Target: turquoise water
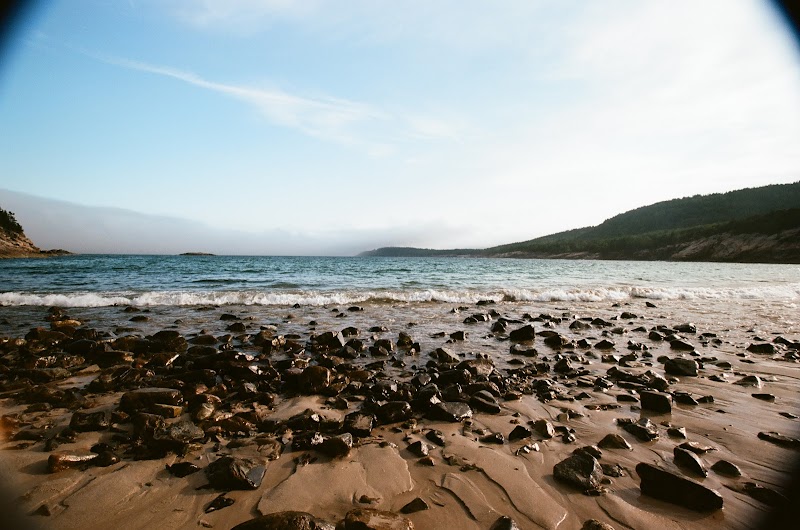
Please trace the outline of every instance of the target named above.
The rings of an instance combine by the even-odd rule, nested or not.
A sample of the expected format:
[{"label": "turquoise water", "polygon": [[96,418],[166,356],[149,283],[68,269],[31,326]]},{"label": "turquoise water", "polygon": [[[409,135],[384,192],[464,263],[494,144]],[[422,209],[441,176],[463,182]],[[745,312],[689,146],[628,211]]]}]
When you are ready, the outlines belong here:
[{"label": "turquoise water", "polygon": [[70,307],[98,307],[115,305],[182,306],[213,304],[278,305],[292,304],[315,305],[389,301],[420,302],[436,301],[469,303],[484,299],[515,301],[590,301],[640,299],[705,299],[800,300],[800,265],[598,261],[441,258],[175,256],[78,255],[48,259],[0,260],[0,305],[58,305]]}]

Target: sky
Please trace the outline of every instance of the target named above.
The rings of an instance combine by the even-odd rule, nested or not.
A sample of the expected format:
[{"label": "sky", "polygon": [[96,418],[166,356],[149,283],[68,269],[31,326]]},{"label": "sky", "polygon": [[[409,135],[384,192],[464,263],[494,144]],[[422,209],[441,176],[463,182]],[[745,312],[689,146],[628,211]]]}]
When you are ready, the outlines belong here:
[{"label": "sky", "polygon": [[[242,236],[243,245],[224,252],[251,253],[253,241],[268,240],[264,253],[350,253],[359,246],[486,247],[597,224],[616,214],[662,200],[800,180],[800,49],[769,2],[744,0],[580,0],[431,1],[353,0],[55,0],[36,4],[17,25],[0,60],[0,189],[46,200],[56,200],[122,219],[162,219],[161,228],[139,232],[143,251],[162,252],[171,223],[189,222]],[[90,251],[115,251],[113,238],[100,241],[89,231],[76,235]]]}]

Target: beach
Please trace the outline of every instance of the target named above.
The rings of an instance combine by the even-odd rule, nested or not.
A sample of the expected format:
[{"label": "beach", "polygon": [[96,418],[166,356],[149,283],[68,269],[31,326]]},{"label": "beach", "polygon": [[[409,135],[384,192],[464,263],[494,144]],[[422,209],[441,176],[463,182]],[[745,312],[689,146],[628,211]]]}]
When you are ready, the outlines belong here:
[{"label": "beach", "polygon": [[[478,300],[471,303],[379,301],[343,304],[49,307],[25,305],[0,307],[3,371],[0,401],[3,417],[2,474],[24,522],[35,528],[230,528],[261,515],[299,510],[334,525],[356,508],[388,511],[417,528],[508,528],[540,528],[578,529],[592,519],[619,528],[755,528],[790,502],[788,488],[798,461],[800,325],[794,300],[735,298],[518,301]],[[700,506],[642,491],[643,462],[698,485],[712,494],[710,504]],[[227,458],[246,468],[255,482],[227,482],[208,466]],[[193,463],[198,470],[181,478],[167,465]],[[150,388],[173,389],[154,401],[140,397]],[[666,489],[694,487],[679,481]]]}]

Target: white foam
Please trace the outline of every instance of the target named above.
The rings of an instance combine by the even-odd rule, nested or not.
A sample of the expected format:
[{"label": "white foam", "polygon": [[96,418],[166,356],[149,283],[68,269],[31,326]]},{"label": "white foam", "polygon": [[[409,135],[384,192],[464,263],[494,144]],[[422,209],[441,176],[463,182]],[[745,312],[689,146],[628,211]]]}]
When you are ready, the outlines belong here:
[{"label": "white foam", "polygon": [[471,304],[480,300],[491,299],[497,301],[550,302],[556,301],[581,302],[623,301],[633,299],[676,300],[769,300],[800,301],[800,284],[777,285],[722,288],[688,287],[585,287],[577,288],[557,287],[537,289],[451,290],[431,289],[311,291],[292,290],[270,291],[154,291],[142,293],[84,292],[62,293],[35,293],[13,292],[0,293],[0,306],[13,306],[101,307],[119,305],[148,306],[252,305],[285,306],[297,304],[314,306],[355,304],[369,301],[414,303],[439,302]]}]

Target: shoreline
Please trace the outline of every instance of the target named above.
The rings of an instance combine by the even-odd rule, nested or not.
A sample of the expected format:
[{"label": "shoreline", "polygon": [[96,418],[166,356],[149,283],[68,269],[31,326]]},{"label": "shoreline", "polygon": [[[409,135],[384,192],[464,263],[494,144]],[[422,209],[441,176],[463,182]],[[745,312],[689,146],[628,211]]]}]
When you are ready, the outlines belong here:
[{"label": "shoreline", "polygon": [[[661,301],[651,308],[642,300],[615,306],[610,302],[505,302],[457,307],[447,302],[363,304],[360,308],[325,306],[236,306],[72,308],[48,311],[45,307],[0,308],[0,355],[4,368],[0,397],[6,440],[0,446],[2,473],[16,484],[25,521],[50,528],[231,527],[259,515],[288,510],[305,511],[334,524],[355,508],[383,509],[413,522],[416,528],[490,528],[501,515],[511,517],[520,528],[578,529],[593,518],[617,528],[751,528],[775,509],[763,499],[780,505],[800,451],[759,437],[759,433],[800,434],[798,420],[780,414],[800,411],[798,352],[800,325],[787,315],[775,315],[773,306],[749,302]],[[723,509],[699,512],[642,494],[637,464],[649,463],[717,491],[724,501]],[[597,444],[608,435],[621,435],[631,448],[601,448],[596,462],[607,467],[586,488],[556,480],[554,468],[580,448]],[[201,488],[214,477],[204,470],[224,454],[250,460],[265,470],[257,489]],[[708,474],[705,478],[676,463],[675,448],[688,441],[713,450],[698,455]],[[173,388],[172,402],[127,404],[122,396],[141,387]],[[624,425],[649,417],[659,438],[644,443]],[[670,413],[644,406],[642,394],[654,390],[670,393]],[[46,472],[52,453],[93,460],[53,473]],[[667,358],[697,362],[697,376],[675,375],[665,370]],[[195,463],[201,470],[183,478],[171,475],[164,466],[179,462]],[[435,400],[470,408],[471,418],[446,417]],[[721,459],[736,465],[744,475],[732,478],[710,468]],[[651,338],[651,332],[680,335],[692,350]],[[348,413],[376,418],[372,430],[345,420]],[[524,340],[511,340],[511,333],[530,325],[536,334]],[[222,494],[234,504],[206,513],[210,503]],[[734,384],[752,374],[760,378],[761,389]],[[401,514],[404,507],[419,497],[428,508]],[[771,344],[774,354],[748,352],[750,344]],[[685,429],[685,439],[676,437],[663,422]],[[343,347],[356,338],[365,349],[351,351]],[[337,336],[349,328],[358,328],[358,335]],[[756,398],[752,394],[771,394],[773,401]],[[647,348],[629,350],[629,340]],[[71,422],[81,429],[64,433]]]}]

